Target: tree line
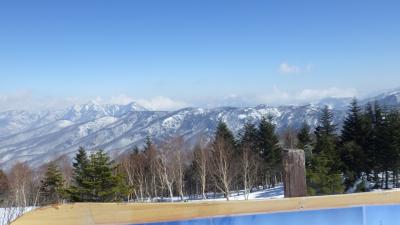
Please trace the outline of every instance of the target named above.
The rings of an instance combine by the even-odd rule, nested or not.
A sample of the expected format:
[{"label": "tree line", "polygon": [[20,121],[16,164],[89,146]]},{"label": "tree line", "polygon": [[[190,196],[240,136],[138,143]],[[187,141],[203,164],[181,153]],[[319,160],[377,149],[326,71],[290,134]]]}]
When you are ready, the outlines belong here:
[{"label": "tree line", "polygon": [[400,167],[400,114],[398,110],[382,107],[377,103],[371,103],[362,108],[355,98],[350,107],[341,129],[334,123],[332,111],[327,107],[323,108],[315,131],[305,122],[299,130],[289,128],[278,137],[271,117],[263,117],[258,124],[246,123],[236,136],[223,121],[219,121],[214,135],[210,140],[203,135],[192,149],[188,147],[182,137],[175,137],[156,144],[148,137],[143,147],[135,147],[131,150],[112,159],[108,154],[101,150],[93,152],[80,148],[71,163],[67,156],[62,157],[38,169],[32,169],[25,163],[17,163],[6,173],[0,170],[0,201],[2,205],[24,206],[45,205],[66,202],[111,202],[126,201],[130,202],[181,201],[192,199],[204,199],[222,196],[229,200],[234,192],[243,192],[246,199],[253,190],[277,186],[282,182],[281,152],[283,148],[298,148],[305,149],[308,193],[312,195],[334,194],[357,191],[367,191],[372,188],[386,188],[397,187]]},{"label": "tree line", "polygon": [[142,148],[135,147],[131,150],[113,159],[102,150],[92,152],[80,148],[70,164],[67,156],[63,157],[35,170],[24,163],[17,163],[13,166],[8,174],[0,171],[0,198],[2,202],[11,201],[10,204],[23,206],[44,205],[66,202],[97,202],[130,201],[146,202],[153,201],[182,201],[188,198],[195,199],[215,197],[222,194],[228,201],[233,191],[243,190],[247,197],[254,188],[260,188],[273,187],[281,182],[281,149],[275,127],[270,118],[263,118],[258,125],[247,123],[238,137],[233,134],[224,122],[219,122],[214,136],[210,142],[204,135],[193,148],[189,149],[181,136],[170,139],[156,145],[149,136]]},{"label": "tree line", "polygon": [[305,149],[307,153],[307,178],[309,194],[332,194],[357,191],[367,191],[371,189],[382,188],[386,189],[399,186],[400,152],[400,113],[398,109],[380,106],[377,102],[373,103],[368,103],[363,109],[355,98],[350,105],[341,130],[337,132],[337,124],[333,123],[333,114],[326,106],[323,110],[319,124],[313,135],[310,135],[308,124],[304,124],[298,136],[299,147]]}]

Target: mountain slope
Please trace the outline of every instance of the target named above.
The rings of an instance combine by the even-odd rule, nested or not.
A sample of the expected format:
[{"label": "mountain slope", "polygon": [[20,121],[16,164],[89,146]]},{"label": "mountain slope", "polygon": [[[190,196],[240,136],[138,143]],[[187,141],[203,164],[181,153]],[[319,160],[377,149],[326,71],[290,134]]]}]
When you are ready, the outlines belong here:
[{"label": "mountain slope", "polygon": [[[201,108],[186,108],[172,112],[160,111],[149,111],[137,104],[133,103],[126,105],[103,105],[93,102],[82,105],[77,105],[63,110],[51,111],[11,111],[0,113],[0,166],[8,167],[17,161],[25,161],[34,166],[38,166],[57,157],[64,155],[73,155],[80,146],[84,147],[90,150],[103,149],[113,155],[131,149],[136,145],[141,146],[148,134],[158,143],[168,138],[181,135],[189,145],[193,145],[201,136],[208,138],[211,137],[219,120],[226,122],[231,129],[237,134],[246,122],[256,123],[264,116],[272,116],[273,120],[277,127],[277,132],[281,133],[288,127],[298,129],[304,121],[313,127],[317,126],[320,110],[324,103],[331,103],[334,113],[334,120],[339,126],[346,112],[344,105],[350,99],[329,99],[322,103],[299,106],[279,106],[275,107],[263,105],[255,107],[222,107],[209,109]],[[393,91],[374,97],[374,100],[393,105],[399,105],[400,91]],[[369,99],[361,101],[365,103]]]}]

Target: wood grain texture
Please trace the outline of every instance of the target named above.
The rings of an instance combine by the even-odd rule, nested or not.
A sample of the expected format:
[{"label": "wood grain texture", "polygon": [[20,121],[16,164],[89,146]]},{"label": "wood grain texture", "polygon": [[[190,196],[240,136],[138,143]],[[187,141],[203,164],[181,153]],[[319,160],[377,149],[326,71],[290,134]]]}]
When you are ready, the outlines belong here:
[{"label": "wood grain texture", "polygon": [[285,199],[254,201],[209,202],[191,203],[128,204],[106,203],[88,203],[70,204],[55,206],[51,206],[35,210],[26,214],[14,222],[13,225],[52,225],[56,224],[61,225],[101,224],[105,225],[114,224],[118,225],[144,223],[148,222],[171,221],[218,216],[262,213],[301,210],[344,207],[366,205],[400,204],[400,191],[388,191],[386,192],[379,192],[356,194],[341,195],[314,197],[305,197]]},{"label": "wood grain texture", "polygon": [[303,150],[299,149],[285,149],[282,153],[284,173],[283,172],[284,192],[285,197],[302,197],[307,195],[306,175],[305,162],[305,155]]}]

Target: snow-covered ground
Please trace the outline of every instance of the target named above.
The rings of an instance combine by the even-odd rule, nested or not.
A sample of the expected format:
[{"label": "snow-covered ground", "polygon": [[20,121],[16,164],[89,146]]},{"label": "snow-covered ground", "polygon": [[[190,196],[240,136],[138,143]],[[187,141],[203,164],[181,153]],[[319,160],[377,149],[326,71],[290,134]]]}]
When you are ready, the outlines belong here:
[{"label": "snow-covered ground", "polygon": [[[272,188],[260,190],[255,191],[249,194],[248,199],[249,200],[256,200],[271,199],[284,198],[284,193],[283,186],[278,186],[274,187],[276,188]],[[244,191],[240,191],[238,192],[232,192],[230,198],[228,199],[233,200],[246,200]],[[227,200],[223,196],[219,196],[215,198],[214,197],[209,195],[207,200],[199,200],[202,201],[225,201]]]},{"label": "snow-covered ground", "polygon": [[7,225],[11,222],[25,213],[30,211],[34,209],[34,207],[28,207],[24,208],[20,207],[12,207],[8,208],[0,208],[0,225]]},{"label": "snow-covered ground", "polygon": [[[256,200],[275,199],[284,198],[284,190],[282,184],[277,186],[273,188],[261,189],[254,190],[249,194],[248,199],[249,200]],[[200,195],[196,196],[186,196],[184,199],[185,202],[209,201],[226,201],[226,198],[220,193],[207,193],[207,199],[202,199],[204,198]],[[229,200],[246,200],[245,194],[243,190],[239,190],[241,191],[232,191],[230,195]],[[161,199],[158,199],[159,202],[172,202],[171,198],[165,197]],[[173,202],[179,202],[181,201],[180,197],[175,196],[173,199]],[[145,200],[145,202],[150,202],[149,198],[148,200]]]}]

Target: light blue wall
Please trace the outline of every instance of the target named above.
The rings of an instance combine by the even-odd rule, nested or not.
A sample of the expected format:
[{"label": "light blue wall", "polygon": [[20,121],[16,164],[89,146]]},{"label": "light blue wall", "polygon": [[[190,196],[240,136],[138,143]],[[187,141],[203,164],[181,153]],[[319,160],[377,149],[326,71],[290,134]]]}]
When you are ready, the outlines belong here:
[{"label": "light blue wall", "polygon": [[364,206],[348,208],[303,211],[279,213],[263,214],[225,217],[220,217],[204,219],[198,219],[186,221],[165,222],[157,223],[148,223],[154,225],[400,225],[400,205],[389,205],[387,206]]}]

